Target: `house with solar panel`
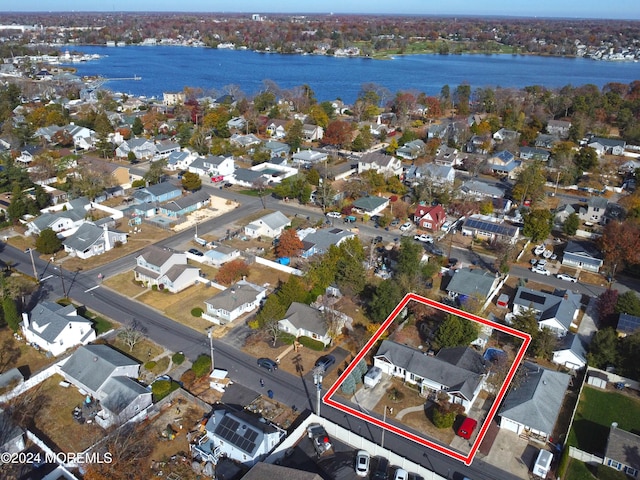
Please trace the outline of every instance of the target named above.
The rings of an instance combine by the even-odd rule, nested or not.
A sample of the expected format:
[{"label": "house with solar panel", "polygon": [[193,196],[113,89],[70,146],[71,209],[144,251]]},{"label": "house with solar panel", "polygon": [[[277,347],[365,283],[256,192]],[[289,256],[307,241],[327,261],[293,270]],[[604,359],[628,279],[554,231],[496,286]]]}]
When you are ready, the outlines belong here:
[{"label": "house with solar panel", "polygon": [[631,335],[639,331],[640,331],[640,317],[624,313],[620,313],[617,322],[616,331],[619,337],[624,337],[628,335]]},{"label": "house with solar panel", "polygon": [[516,242],[519,235],[519,228],[515,226],[508,224],[493,217],[488,217],[477,215],[473,215],[463,221],[462,230],[462,234],[466,236],[470,236],[484,240],[490,243],[500,241],[512,244]]},{"label": "house with solar panel", "polygon": [[249,467],[263,460],[286,436],[286,432],[278,427],[245,411],[235,411],[228,408],[219,408],[213,411],[205,426],[205,433],[199,437],[190,446],[193,457],[202,461],[216,464],[221,457],[225,457]]},{"label": "house with solar panel", "polygon": [[520,315],[529,310],[534,310],[540,329],[547,328],[559,337],[564,337],[569,331],[571,327],[577,328],[576,320],[578,316],[581,303],[581,295],[567,290],[556,290],[552,293],[543,292],[523,287],[519,287],[513,301],[513,315]]}]

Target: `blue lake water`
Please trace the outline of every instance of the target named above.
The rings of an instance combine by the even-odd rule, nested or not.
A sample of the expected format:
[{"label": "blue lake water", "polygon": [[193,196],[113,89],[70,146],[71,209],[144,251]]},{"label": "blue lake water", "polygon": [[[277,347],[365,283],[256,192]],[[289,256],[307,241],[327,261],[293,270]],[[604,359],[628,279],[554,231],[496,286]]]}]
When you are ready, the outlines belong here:
[{"label": "blue lake water", "polygon": [[163,92],[181,91],[185,86],[202,88],[207,93],[222,93],[226,85],[237,85],[245,94],[252,95],[264,88],[263,80],[271,80],[284,89],[309,84],[319,101],[339,98],[348,103],[355,101],[363,83],[375,83],[387,88],[393,93],[404,90],[423,92],[429,95],[438,95],[443,85],[450,85],[452,90],[461,83],[469,83],[473,89],[480,87],[523,87],[533,85],[542,85],[550,88],[574,85],[594,84],[600,87],[610,82],[629,83],[640,78],[640,63],[595,61],[590,59],[503,55],[417,55],[399,56],[389,60],[375,60],[363,58],[339,58],[326,56],[263,54],[245,50],[227,50],[166,46],[145,47],[139,46],[118,47],[74,46],[72,50],[103,55],[101,60],[75,64],[79,75],[100,75],[108,78],[143,77],[140,81],[126,80],[110,81],[104,87],[129,94],[161,97]]}]

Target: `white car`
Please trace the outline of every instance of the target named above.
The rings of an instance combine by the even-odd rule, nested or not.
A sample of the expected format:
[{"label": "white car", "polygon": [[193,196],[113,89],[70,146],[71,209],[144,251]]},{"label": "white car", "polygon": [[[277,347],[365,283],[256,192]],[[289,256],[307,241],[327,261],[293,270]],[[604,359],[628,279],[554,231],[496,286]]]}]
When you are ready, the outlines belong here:
[{"label": "white car", "polygon": [[404,222],[400,227],[400,231],[404,232],[410,230],[412,226],[412,223],[410,222]]},{"label": "white car", "polygon": [[537,261],[536,265],[540,268],[544,268],[546,266],[547,262],[547,260],[545,259],[541,259]]},{"label": "white car", "polygon": [[405,470],[401,468],[397,468],[394,475],[394,480],[408,480],[408,472]]},{"label": "white car", "polygon": [[422,234],[418,235],[415,235],[414,238],[416,240],[427,243],[433,243],[433,241],[434,241],[432,236],[427,234]]},{"label": "white car", "polygon": [[545,259],[549,259],[553,255],[553,251],[551,250],[545,249],[542,254],[542,255]]},{"label": "white car", "polygon": [[359,450],[356,455],[355,466],[355,472],[358,477],[367,477],[369,473],[370,465],[370,455],[367,451],[363,450]]},{"label": "white car", "polygon": [[448,221],[445,221],[447,222],[444,222],[441,228],[442,231],[447,232],[448,232],[451,226],[452,222]]},{"label": "white car", "polygon": [[545,250],[545,246],[543,245],[539,245],[535,247],[534,252],[535,255],[541,255],[543,254]]},{"label": "white car", "polygon": [[325,215],[330,218],[340,218],[342,217],[341,213],[333,211],[325,213],[327,214]]},{"label": "white car", "polygon": [[532,267],[531,271],[535,273],[541,274],[546,276],[550,276],[551,274],[551,272],[543,267],[537,265],[533,267]]},{"label": "white car", "polygon": [[559,273],[555,276],[559,279],[570,282],[577,283],[578,279],[577,278],[567,274],[563,273]]}]

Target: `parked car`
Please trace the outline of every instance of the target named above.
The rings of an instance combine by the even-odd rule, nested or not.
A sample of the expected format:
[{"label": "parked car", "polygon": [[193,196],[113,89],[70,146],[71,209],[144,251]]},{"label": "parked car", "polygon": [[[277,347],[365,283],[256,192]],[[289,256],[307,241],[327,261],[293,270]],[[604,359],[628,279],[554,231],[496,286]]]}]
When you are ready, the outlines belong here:
[{"label": "parked car", "polygon": [[541,259],[537,261],[535,265],[540,268],[545,268],[547,263],[547,260],[545,259]]},{"label": "parked car", "polygon": [[555,276],[559,279],[570,282],[577,283],[578,279],[568,274],[563,273],[559,273]]},{"label": "parked car", "polygon": [[477,426],[477,421],[470,417],[466,417],[458,429],[456,433],[459,436],[466,439],[470,439],[474,431]]},{"label": "parked car", "polygon": [[330,218],[340,218],[342,217],[341,213],[333,211],[325,213],[327,214],[325,215]]},{"label": "parked car", "polygon": [[396,468],[394,476],[394,480],[408,480],[408,472],[405,470],[401,468]]},{"label": "parked car", "polygon": [[270,371],[278,370],[278,366],[276,362],[270,359],[265,357],[262,357],[257,359],[257,365]]},{"label": "parked car", "polygon": [[441,230],[445,232],[448,232],[451,227],[452,223],[453,222],[447,221],[445,221],[441,227]]},{"label": "parked car", "polygon": [[363,450],[359,450],[356,455],[355,464],[355,472],[358,477],[367,477],[369,473],[370,465],[370,455],[367,451]]},{"label": "parked car", "polygon": [[427,243],[433,243],[434,240],[432,236],[427,234],[421,234],[419,235],[415,235],[414,238],[416,240]]},{"label": "parked car", "polygon": [[357,220],[355,216],[347,216],[344,218],[344,222],[347,223],[353,223]]},{"label": "parked car", "polygon": [[400,225],[400,220],[397,218],[396,218],[392,220],[390,224],[390,227],[398,227],[396,226]]},{"label": "parked car", "polygon": [[535,255],[541,255],[543,254],[545,250],[545,246],[543,245],[539,245],[535,247],[534,252]]},{"label": "parked car", "polygon": [[551,276],[551,272],[545,268],[537,265],[531,268],[531,270],[532,272],[547,276]]},{"label": "parked car", "polygon": [[315,367],[323,367],[325,372],[336,362],[335,357],[332,355],[323,355],[317,359],[315,363]]},{"label": "parked car", "polygon": [[404,231],[403,232],[410,230],[412,226],[412,223],[410,222],[404,222],[400,227],[400,231]]},{"label": "parked car", "polygon": [[383,242],[383,237],[381,236],[376,236],[374,240],[375,243],[378,244]]},{"label": "parked car", "polygon": [[322,454],[331,449],[332,445],[329,438],[327,433],[323,426],[318,423],[312,423],[307,426],[307,435],[312,441],[315,450],[318,456],[322,455]]},{"label": "parked car", "polygon": [[192,255],[199,256],[203,256],[204,254],[199,250],[194,248],[190,248],[188,251],[188,253],[191,253]]},{"label": "parked car", "polygon": [[376,468],[371,477],[372,480],[388,480],[388,470],[389,464],[388,460],[384,457],[376,457],[377,461],[376,464]]}]

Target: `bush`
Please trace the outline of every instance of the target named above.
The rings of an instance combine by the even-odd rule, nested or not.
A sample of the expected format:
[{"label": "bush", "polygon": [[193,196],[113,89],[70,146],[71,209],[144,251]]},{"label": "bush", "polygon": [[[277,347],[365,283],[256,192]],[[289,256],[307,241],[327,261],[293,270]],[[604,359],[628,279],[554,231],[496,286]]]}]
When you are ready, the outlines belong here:
[{"label": "bush", "polygon": [[200,355],[192,365],[192,369],[197,379],[206,375],[210,372],[211,368],[211,358],[207,355]]},{"label": "bush", "polygon": [[293,344],[296,339],[295,335],[290,334],[282,332],[281,332],[279,336],[279,340],[280,339],[282,343],[289,345]]},{"label": "bush", "polygon": [[316,351],[320,351],[324,350],[325,346],[323,343],[317,340],[311,338],[309,337],[303,336],[298,338],[299,343],[306,347]]},{"label": "bush", "polygon": [[151,371],[156,367],[157,363],[156,361],[149,361],[144,364],[144,368],[150,371]]},{"label": "bush", "polygon": [[260,322],[256,319],[254,318],[247,323],[248,327],[253,330],[258,330],[260,327]]},{"label": "bush", "polygon": [[557,471],[557,476],[560,478],[565,478],[566,473],[569,463],[570,458],[569,455],[569,447],[570,446],[566,445],[562,453],[559,463]]},{"label": "bush", "polygon": [[158,402],[160,400],[164,398],[172,392],[181,387],[177,382],[168,380],[156,380],[152,385],[152,393],[154,398],[154,402]]},{"label": "bush", "polygon": [[192,386],[196,379],[196,376],[192,369],[188,369],[190,370],[185,371],[180,378],[180,380],[186,389],[188,389]]},{"label": "bush", "polygon": [[173,364],[177,365],[181,365],[185,360],[185,355],[181,352],[177,352],[172,356],[172,360]]},{"label": "bush", "polygon": [[452,411],[446,410],[436,404],[433,409],[433,422],[436,427],[441,429],[450,428],[453,426],[456,418],[456,413]]},{"label": "bush", "polygon": [[200,307],[196,307],[191,310],[191,315],[195,317],[201,317],[204,312],[202,308]]},{"label": "bush", "polygon": [[152,291],[157,291],[158,289],[158,285],[154,284],[153,286],[152,284]]}]

